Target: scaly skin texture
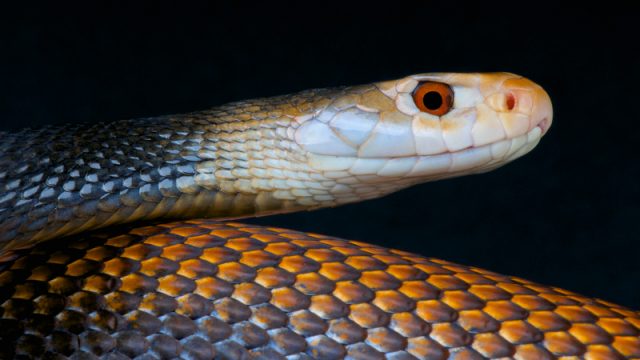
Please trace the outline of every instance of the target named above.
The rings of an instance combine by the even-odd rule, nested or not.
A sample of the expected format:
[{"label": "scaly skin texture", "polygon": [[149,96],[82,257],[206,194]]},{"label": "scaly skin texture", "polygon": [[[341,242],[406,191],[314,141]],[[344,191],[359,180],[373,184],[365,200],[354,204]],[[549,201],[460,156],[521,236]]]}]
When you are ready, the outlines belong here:
[{"label": "scaly skin texture", "polygon": [[[551,121],[551,105],[545,92],[535,83],[512,74],[424,74],[387,82],[335,89],[311,90],[292,95],[239,102],[204,111],[187,114],[121,121],[105,124],[69,126],[0,134],[0,250],[29,246],[34,243],[101,227],[150,219],[207,217],[230,218],[319,208],[378,197],[417,183],[492,169],[526,153],[535,146]],[[447,81],[456,92],[454,108],[445,116],[439,117],[420,112],[412,102],[411,95],[419,80]],[[505,94],[518,96],[514,109],[505,108]]]},{"label": "scaly skin texture", "polygon": [[125,231],[77,236],[65,242],[50,242],[16,253],[16,259],[0,272],[0,358],[62,358],[67,355],[85,359],[100,357],[111,359],[141,358],[226,359],[472,359],[495,358],[538,359],[572,358],[599,359],[640,358],[640,313],[604,301],[587,298],[571,292],[475,268],[354,241],[283,229],[200,220],[143,227]]},{"label": "scaly skin texture", "polygon": [[322,94],[328,91],[310,91],[296,96],[241,102],[205,111],[181,115],[119,121],[107,124],[67,126],[0,135],[0,188],[4,189],[0,201],[0,248],[13,248],[94,228],[144,219],[165,218],[187,218],[196,216],[227,217],[301,209],[283,185],[280,191],[277,183],[289,180],[320,182],[324,179],[312,179],[302,154],[288,149],[297,146],[287,137],[286,130],[294,125],[295,119],[283,115],[294,116],[328,101]]},{"label": "scaly skin texture", "polygon": [[[363,243],[280,229],[205,220],[160,224],[158,219],[203,217],[233,218],[324,207],[378,197],[417,183],[492,170],[530,151],[550,126],[552,113],[549,97],[537,84],[513,74],[420,74],[393,81],[336,89],[312,90],[282,97],[245,101],[189,114],[120,121],[115,123],[40,129],[0,136],[0,358],[79,358],[292,359],[453,359],[496,358],[539,359],[582,357],[589,359],[640,358],[640,313],[615,305],[520,279]],[[452,109],[439,117],[419,110],[412,95],[424,80],[447,84],[454,95]],[[155,221],[156,225],[134,228],[123,226],[134,221]]]}]

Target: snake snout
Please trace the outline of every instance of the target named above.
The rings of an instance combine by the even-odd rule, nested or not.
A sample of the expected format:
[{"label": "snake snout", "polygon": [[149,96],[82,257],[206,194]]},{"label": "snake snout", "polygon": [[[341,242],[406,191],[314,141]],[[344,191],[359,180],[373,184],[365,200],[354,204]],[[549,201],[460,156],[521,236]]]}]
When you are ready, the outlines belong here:
[{"label": "snake snout", "polygon": [[531,118],[533,127],[534,126],[540,127],[542,135],[543,135],[547,132],[551,125],[553,117],[553,110],[551,101],[549,95],[541,87],[534,92],[536,99],[533,106]]},{"label": "snake snout", "polygon": [[543,136],[546,133],[551,125],[553,116],[552,104],[549,96],[545,90],[540,86],[532,81],[522,77],[509,79],[502,84],[502,89],[505,94],[505,107],[508,112],[518,112],[529,116],[529,124],[527,132],[539,127]]}]

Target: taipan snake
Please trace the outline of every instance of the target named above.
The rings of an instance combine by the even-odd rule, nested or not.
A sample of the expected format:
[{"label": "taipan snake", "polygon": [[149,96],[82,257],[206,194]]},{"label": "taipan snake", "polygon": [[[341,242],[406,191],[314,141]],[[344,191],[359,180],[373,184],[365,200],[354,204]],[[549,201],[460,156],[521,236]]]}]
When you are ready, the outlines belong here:
[{"label": "taipan snake", "polygon": [[499,358],[533,359],[572,358],[601,359],[640,358],[640,313],[611,303],[517,278],[370,244],[297,231],[227,222],[237,218],[328,207],[379,197],[417,183],[492,170],[529,152],[546,132],[552,121],[551,99],[539,85],[509,73],[476,74],[435,73],[359,86],[304,91],[298,94],[238,102],[199,112],[87,125],[72,125],[0,134],[0,358],[218,359],[466,359]]}]

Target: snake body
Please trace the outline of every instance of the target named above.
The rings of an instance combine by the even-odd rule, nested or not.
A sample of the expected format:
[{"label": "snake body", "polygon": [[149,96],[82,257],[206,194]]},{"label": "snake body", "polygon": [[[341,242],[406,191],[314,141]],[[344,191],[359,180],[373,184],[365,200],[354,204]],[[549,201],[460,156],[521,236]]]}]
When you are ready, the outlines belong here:
[{"label": "snake body", "polygon": [[[319,208],[375,198],[418,183],[491,170],[529,152],[551,125],[551,104],[547,94],[535,83],[513,74],[416,74],[402,79],[359,86],[305,91],[292,95],[234,103],[201,112],[98,124],[47,128],[0,135],[0,358],[289,359],[470,359],[493,358],[546,359],[581,357],[589,359],[640,358],[640,313],[604,301],[475,268],[363,243],[296,231],[235,223],[229,219]],[[433,114],[420,107],[415,93],[427,82],[449,87],[453,95],[446,113]],[[162,219],[183,220],[163,224]],[[132,228],[132,222],[147,222]],[[188,220],[202,217],[216,220]]]}]

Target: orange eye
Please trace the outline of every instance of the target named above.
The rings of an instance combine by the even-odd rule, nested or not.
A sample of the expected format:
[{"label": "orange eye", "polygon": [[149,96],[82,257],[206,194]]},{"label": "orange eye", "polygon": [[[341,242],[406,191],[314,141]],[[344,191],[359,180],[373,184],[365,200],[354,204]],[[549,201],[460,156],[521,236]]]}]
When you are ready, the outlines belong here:
[{"label": "orange eye", "polygon": [[413,93],[413,98],[416,105],[421,111],[437,116],[441,116],[449,112],[453,106],[453,97],[454,95],[452,89],[447,85],[440,82],[425,82],[419,83]]}]

